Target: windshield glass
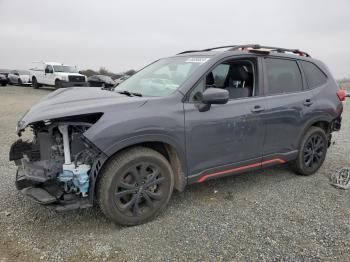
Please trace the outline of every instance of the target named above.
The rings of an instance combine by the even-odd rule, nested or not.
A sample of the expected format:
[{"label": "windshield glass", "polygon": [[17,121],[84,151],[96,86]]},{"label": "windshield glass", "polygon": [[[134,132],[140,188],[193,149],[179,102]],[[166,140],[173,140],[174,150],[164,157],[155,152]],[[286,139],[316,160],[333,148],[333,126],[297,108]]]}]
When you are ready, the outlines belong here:
[{"label": "windshield glass", "polygon": [[209,60],[209,57],[196,56],[194,57],[176,57],[161,59],[148,66],[120,84],[115,89],[116,92],[127,91],[140,94],[144,96],[167,96],[174,92],[199,66]]},{"label": "windshield glass", "polygon": [[53,67],[55,72],[61,72],[72,73],[76,73],[78,72],[76,68],[72,66],[60,65],[54,65]]}]

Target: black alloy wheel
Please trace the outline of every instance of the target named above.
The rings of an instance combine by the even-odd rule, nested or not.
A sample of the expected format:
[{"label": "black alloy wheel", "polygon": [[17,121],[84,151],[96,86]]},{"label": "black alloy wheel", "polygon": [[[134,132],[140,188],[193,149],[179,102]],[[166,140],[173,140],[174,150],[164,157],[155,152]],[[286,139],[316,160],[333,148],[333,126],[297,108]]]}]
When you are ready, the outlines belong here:
[{"label": "black alloy wheel", "polygon": [[301,142],[296,160],[291,163],[291,167],[297,174],[302,175],[310,175],[315,173],[322,165],[325,159],[328,147],[328,143],[327,136],[325,132],[326,131],[319,127],[312,126],[304,135]]},{"label": "black alloy wheel", "polygon": [[116,205],[125,215],[134,216],[138,216],[151,211],[163,197],[163,183],[165,179],[161,172],[160,167],[148,162],[144,162],[142,163],[137,163],[128,169],[118,182],[115,189],[114,200]]},{"label": "black alloy wheel", "polygon": [[323,139],[320,135],[316,133],[309,137],[304,147],[304,165],[308,168],[312,168],[320,165],[320,163],[324,156],[326,147],[325,141]]},{"label": "black alloy wheel", "polygon": [[117,154],[111,158],[101,172],[97,187],[97,199],[100,207],[104,214],[113,221],[118,224],[125,225],[135,225],[144,223],[156,217],[166,206],[172,194],[174,183],[174,177],[172,169],[167,159],[161,154],[153,149],[142,147],[134,147]]}]

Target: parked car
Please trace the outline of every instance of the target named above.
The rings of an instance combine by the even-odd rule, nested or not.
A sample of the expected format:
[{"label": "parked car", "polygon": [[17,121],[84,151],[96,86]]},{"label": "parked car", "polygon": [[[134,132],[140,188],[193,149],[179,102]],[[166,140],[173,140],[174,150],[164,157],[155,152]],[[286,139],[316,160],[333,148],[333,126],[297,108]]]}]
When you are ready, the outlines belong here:
[{"label": "parked car", "polygon": [[119,85],[121,83],[130,77],[129,75],[124,75],[119,78],[114,80],[115,82],[115,86]]},{"label": "parked car", "polygon": [[345,91],[346,93],[346,97],[350,97],[350,91]]},{"label": "parked car", "polygon": [[57,89],[64,87],[83,86],[87,86],[87,77],[79,73],[75,66],[67,65],[59,63],[53,62],[38,62],[36,67],[31,70],[31,76],[33,88],[38,88],[42,86],[42,85],[53,86]]},{"label": "parked car", "polygon": [[6,86],[8,84],[8,80],[6,76],[7,75],[0,74],[0,85],[2,86]]},{"label": "parked car", "polygon": [[14,70],[10,71],[7,77],[9,81],[9,84],[28,85],[31,85],[31,81],[30,72],[27,70]]},{"label": "parked car", "polygon": [[[91,87],[56,90],[43,99],[21,118],[17,126],[18,136],[30,126],[34,136],[32,141],[19,140],[12,145],[10,152],[10,161],[14,161],[18,168],[16,181],[17,189],[42,204],[51,205],[59,211],[90,207],[98,203],[104,214],[114,222],[125,225],[135,225],[151,220],[165,208],[174,190],[183,191],[186,185],[203,182],[216,178],[266,167],[288,163],[298,175],[312,175],[320,168],[326,157],[327,149],[331,144],[332,132],[340,130],[343,107],[344,91],[338,89],[338,85],[325,65],[318,60],[299,50],[252,45],[238,46],[233,45],[220,52],[218,47],[195,51],[186,51],[174,56],[158,60],[140,71],[111,91]],[[159,78],[163,85],[153,79]]]},{"label": "parked car", "polygon": [[11,70],[7,69],[0,69],[0,74],[5,75],[7,77],[9,73]]},{"label": "parked car", "polygon": [[102,75],[95,75],[88,77],[87,82],[88,80],[89,86],[94,87],[100,87],[108,89],[110,89],[115,86],[116,83],[114,81],[110,76]]}]

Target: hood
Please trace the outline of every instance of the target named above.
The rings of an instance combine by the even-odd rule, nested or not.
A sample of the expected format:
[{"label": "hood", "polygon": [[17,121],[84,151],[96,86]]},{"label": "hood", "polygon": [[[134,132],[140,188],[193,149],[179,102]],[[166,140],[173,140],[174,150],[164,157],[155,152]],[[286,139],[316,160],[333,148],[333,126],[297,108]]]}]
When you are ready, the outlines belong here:
[{"label": "hood", "polygon": [[42,99],[26,113],[18,123],[17,129],[17,133],[20,133],[29,124],[41,121],[70,116],[93,113],[103,113],[112,110],[117,113],[119,108],[124,110],[133,107],[139,107],[146,103],[147,99],[144,97],[131,97],[114,92],[93,87],[71,87],[73,88],[58,89]]}]

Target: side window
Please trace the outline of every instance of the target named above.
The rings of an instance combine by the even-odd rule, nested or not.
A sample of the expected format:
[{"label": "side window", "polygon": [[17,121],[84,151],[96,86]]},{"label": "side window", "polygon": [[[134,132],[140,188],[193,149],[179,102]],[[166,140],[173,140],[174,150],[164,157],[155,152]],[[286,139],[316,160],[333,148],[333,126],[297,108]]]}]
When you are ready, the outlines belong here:
[{"label": "side window", "polygon": [[214,78],[215,86],[218,87],[223,87],[225,86],[225,82],[228,72],[229,68],[229,64],[219,64],[212,72]]},{"label": "side window", "polygon": [[266,68],[266,72],[268,88],[268,95],[274,94],[278,94],[285,93],[303,91],[301,74],[298,66],[296,62],[291,60],[279,59],[266,58],[265,60]]},{"label": "side window", "polygon": [[244,60],[237,61],[236,59],[232,61],[226,61],[218,65],[210,72],[205,75],[194,88],[190,93],[189,99],[191,103],[192,102],[200,101],[201,95],[206,89],[212,87],[225,89],[229,92],[229,96],[230,100],[234,99],[250,97],[256,95],[258,90],[255,90],[255,76],[254,65],[252,61]]},{"label": "side window", "polygon": [[301,64],[304,71],[309,88],[313,89],[314,88],[318,87],[326,83],[327,82],[327,78],[325,74],[315,65],[313,63],[304,61],[300,61]]},{"label": "side window", "polygon": [[48,72],[49,73],[53,73],[53,69],[51,65],[48,65],[47,64],[46,69]]},{"label": "side window", "polygon": [[195,87],[191,92],[189,97],[189,101],[192,102],[199,102],[201,98],[202,93],[203,93],[206,88],[205,78],[202,78],[197,84]]}]

